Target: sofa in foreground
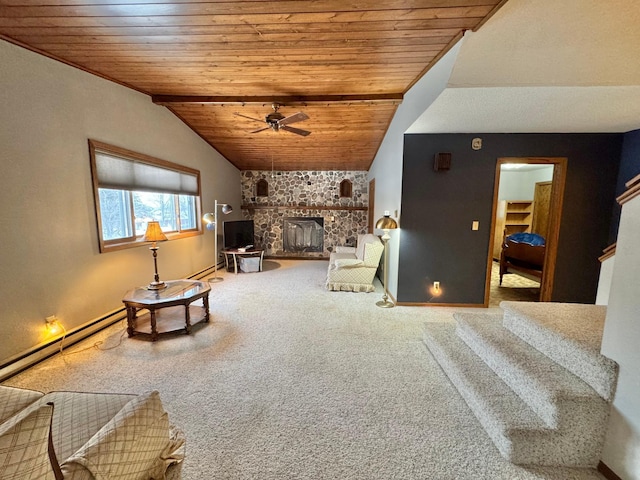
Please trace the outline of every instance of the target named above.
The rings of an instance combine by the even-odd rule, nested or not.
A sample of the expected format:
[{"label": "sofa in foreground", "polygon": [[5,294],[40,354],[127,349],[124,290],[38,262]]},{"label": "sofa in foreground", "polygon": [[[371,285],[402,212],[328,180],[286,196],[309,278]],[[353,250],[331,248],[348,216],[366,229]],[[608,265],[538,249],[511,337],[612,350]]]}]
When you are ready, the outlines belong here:
[{"label": "sofa in foreground", "polygon": [[383,252],[384,246],[379,237],[373,234],[359,235],[356,247],[336,247],[336,251],[330,254],[326,285],[329,290],[336,291],[371,292],[375,290],[373,282]]},{"label": "sofa in foreground", "polygon": [[181,431],[169,424],[168,414],[163,408],[157,390],[140,395],[69,392],[44,393],[0,385],[0,477],[4,480],[42,479],[105,480],[114,479],[123,480],[164,479],[167,468],[183,459],[184,437]]}]

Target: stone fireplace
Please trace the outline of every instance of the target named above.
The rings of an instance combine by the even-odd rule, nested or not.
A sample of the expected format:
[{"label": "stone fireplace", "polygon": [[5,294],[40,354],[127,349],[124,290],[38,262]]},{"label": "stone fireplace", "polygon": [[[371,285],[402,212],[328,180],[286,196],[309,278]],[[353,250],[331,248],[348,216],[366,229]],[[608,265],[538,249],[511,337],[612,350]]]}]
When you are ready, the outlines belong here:
[{"label": "stone fireplace", "polygon": [[[358,234],[366,233],[368,222],[368,185],[367,172],[361,171],[241,171],[243,218],[253,220],[256,246],[265,250],[265,257],[327,258],[337,245],[355,245]],[[352,187],[351,192],[343,191],[342,186],[346,180]],[[285,228],[285,221],[292,224]]]},{"label": "stone fireplace", "polygon": [[324,217],[289,217],[283,219],[283,228],[282,232],[283,238],[283,249],[285,253],[319,252],[323,252],[324,248]]}]

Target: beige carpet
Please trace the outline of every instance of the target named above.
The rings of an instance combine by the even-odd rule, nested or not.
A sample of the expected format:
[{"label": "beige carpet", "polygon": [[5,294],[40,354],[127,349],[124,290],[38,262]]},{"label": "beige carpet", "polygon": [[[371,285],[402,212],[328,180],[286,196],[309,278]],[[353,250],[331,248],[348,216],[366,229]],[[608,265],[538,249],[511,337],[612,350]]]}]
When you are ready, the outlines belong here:
[{"label": "beige carpet", "polygon": [[[155,343],[124,337],[119,347],[104,352],[93,349],[63,357],[58,355],[4,383],[43,390],[68,390],[134,392],[158,389],[172,422],[184,429],[187,439],[187,456],[180,473],[185,480],[356,479],[505,479],[597,479],[602,477],[590,470],[523,468],[505,461],[422,342],[423,322],[451,322],[454,309],[431,307],[399,307],[384,310],[374,305],[381,295],[380,285],[375,293],[327,292],[324,287],[327,262],[317,261],[265,260],[265,272],[235,275],[223,272],[224,282],[212,285],[211,301],[212,323],[194,329],[193,334],[165,338]],[[117,344],[124,326],[120,324],[69,350],[80,349],[103,338],[108,346]]]},{"label": "beige carpet", "polygon": [[502,285],[500,285],[499,270],[499,265],[495,260],[492,264],[489,307],[498,307],[501,301],[538,301],[540,294],[540,283],[515,273],[504,275]]}]

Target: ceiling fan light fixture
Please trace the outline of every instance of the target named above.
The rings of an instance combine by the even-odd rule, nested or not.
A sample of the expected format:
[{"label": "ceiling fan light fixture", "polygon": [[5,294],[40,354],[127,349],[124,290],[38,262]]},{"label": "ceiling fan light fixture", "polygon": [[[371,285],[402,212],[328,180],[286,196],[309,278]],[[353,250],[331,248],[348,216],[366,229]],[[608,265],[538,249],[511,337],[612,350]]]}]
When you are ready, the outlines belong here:
[{"label": "ceiling fan light fixture", "polygon": [[283,130],[302,136],[307,136],[312,132],[297,128],[289,127],[290,124],[310,119],[308,115],[302,112],[298,112],[289,116],[285,116],[278,111],[281,105],[274,102],[272,105],[273,112],[266,115],[264,121],[235,112],[234,115],[238,116],[265,124],[268,126],[251,131],[252,134],[267,130],[269,128],[276,132]]}]

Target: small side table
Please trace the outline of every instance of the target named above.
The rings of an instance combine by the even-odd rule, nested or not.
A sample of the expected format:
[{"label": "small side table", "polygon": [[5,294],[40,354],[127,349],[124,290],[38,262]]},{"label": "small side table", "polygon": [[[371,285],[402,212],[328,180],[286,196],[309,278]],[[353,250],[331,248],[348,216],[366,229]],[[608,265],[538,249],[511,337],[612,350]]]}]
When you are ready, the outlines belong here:
[{"label": "small side table", "polygon": [[227,271],[229,268],[229,256],[233,257],[234,272],[237,276],[238,272],[238,264],[237,257],[248,256],[259,256],[259,271],[262,271],[262,266],[264,254],[264,249],[250,249],[242,251],[238,249],[226,249],[221,252],[225,255],[225,262]]},{"label": "small side table", "polygon": [[[167,287],[161,290],[149,290],[145,287],[138,287],[127,292],[123,298],[127,313],[127,332],[129,337],[140,334],[149,336],[155,342],[160,334],[178,332],[183,332],[190,334],[192,325],[202,322],[209,323],[209,305],[208,296],[211,289],[209,283],[190,280],[165,281]],[[192,314],[202,313],[202,317],[191,324]],[[198,299],[202,299],[203,307],[189,305]],[[137,314],[139,309],[145,309],[149,312],[139,317]],[[159,318],[156,311],[160,309],[166,309]],[[157,320],[161,320],[162,330],[158,331]],[[183,314],[181,306],[185,309]]]}]

